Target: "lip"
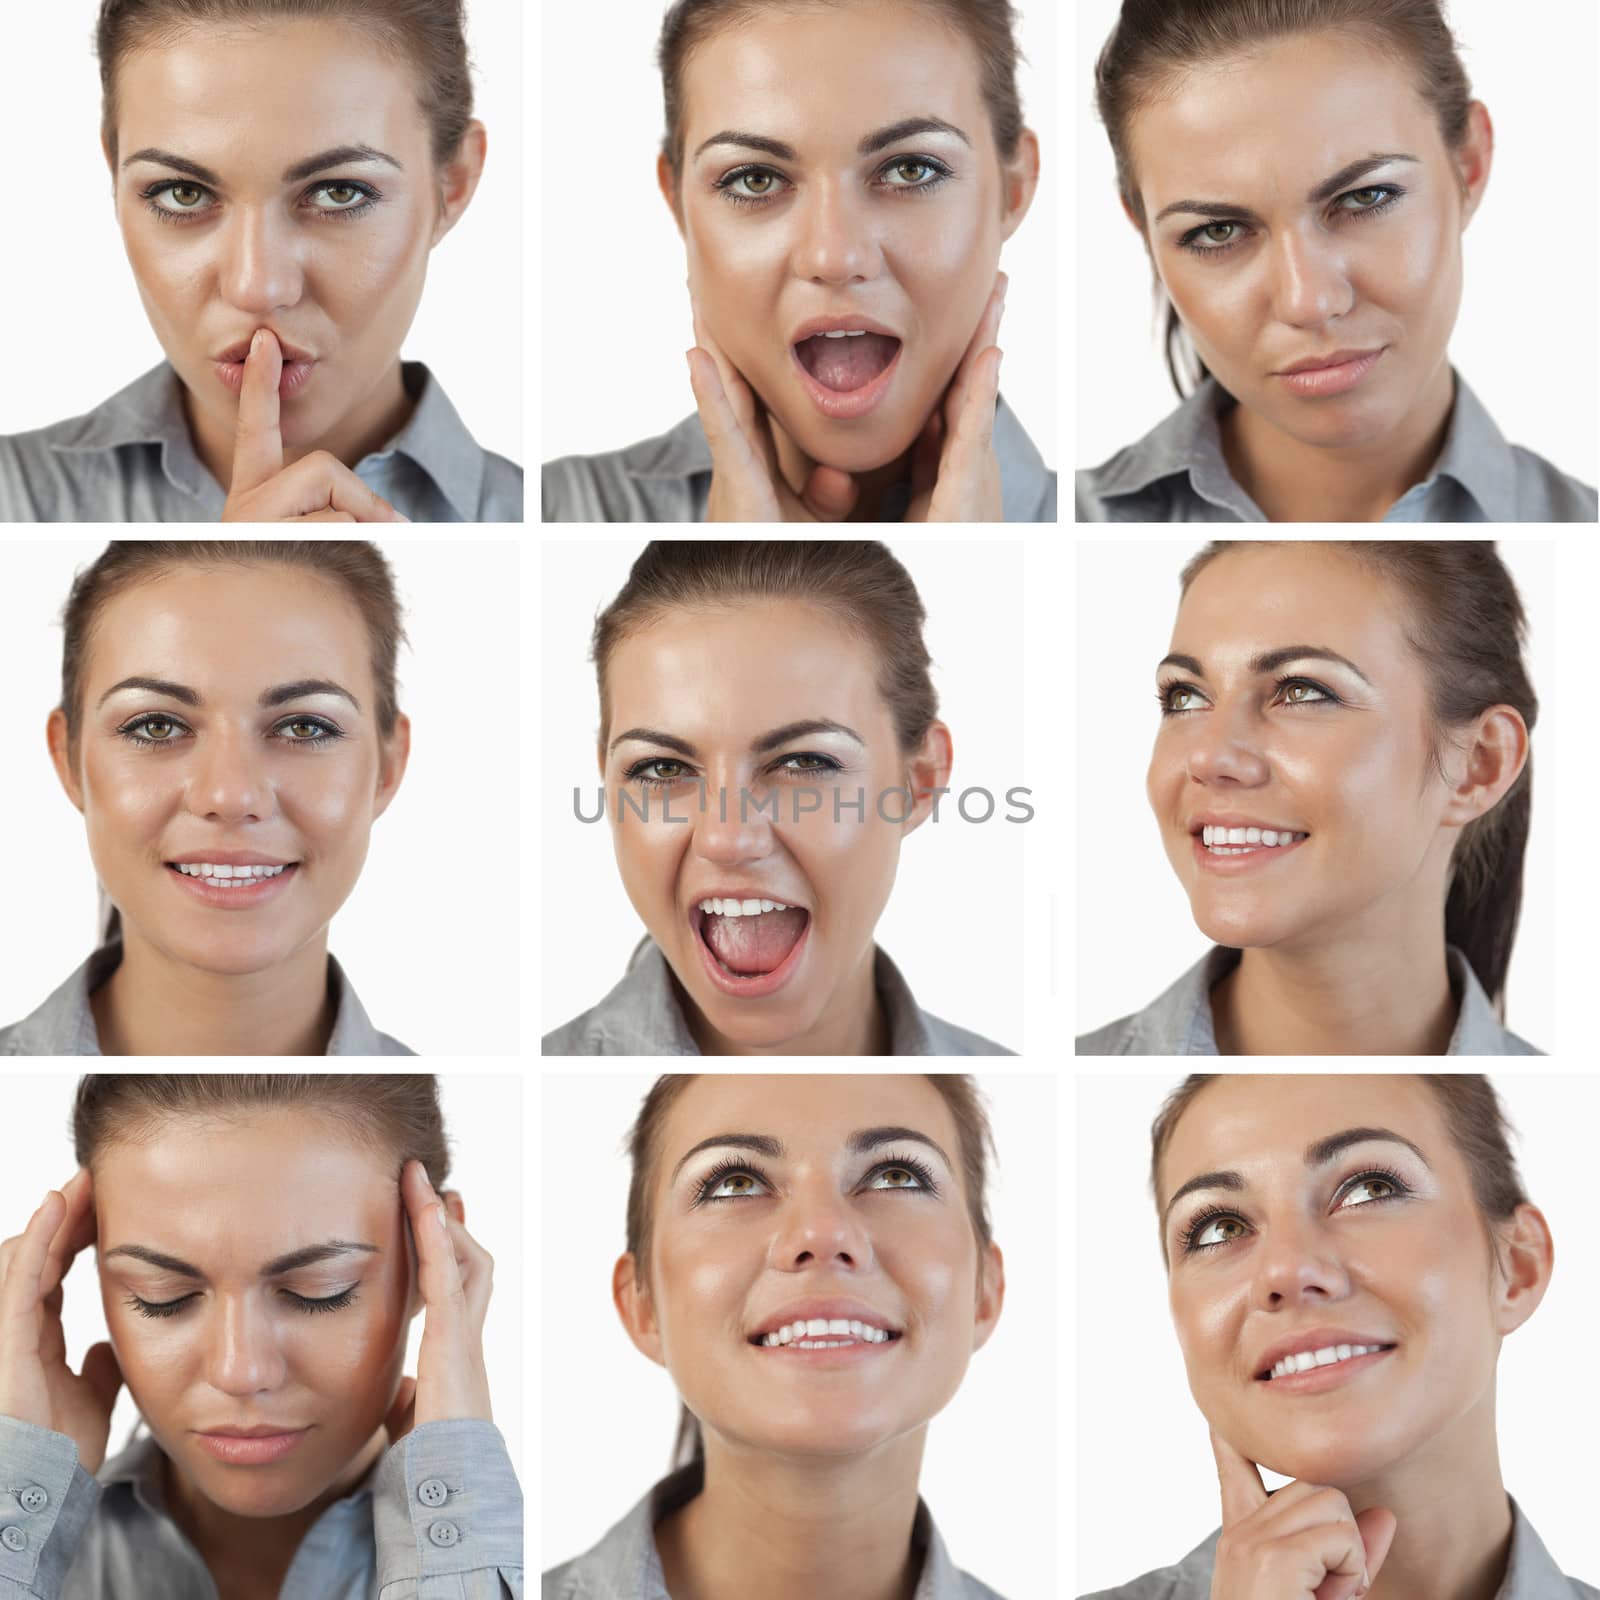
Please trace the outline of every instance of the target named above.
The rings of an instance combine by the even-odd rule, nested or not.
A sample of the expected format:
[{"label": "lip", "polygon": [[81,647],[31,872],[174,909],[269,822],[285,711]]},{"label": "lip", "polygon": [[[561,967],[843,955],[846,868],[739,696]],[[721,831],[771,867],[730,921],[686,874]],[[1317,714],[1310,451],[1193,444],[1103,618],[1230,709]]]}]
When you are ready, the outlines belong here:
[{"label": "lip", "polygon": [[[756,1356],[781,1361],[783,1370],[848,1369],[864,1363],[882,1359],[905,1342],[904,1330],[861,1302],[849,1299],[811,1299],[794,1302],[786,1308],[764,1318],[756,1331],[747,1336],[746,1344]],[[899,1336],[879,1343],[857,1341],[827,1349],[801,1349],[796,1344],[767,1346],[757,1342],[763,1334],[785,1324],[810,1317],[853,1318],[886,1328]]]},{"label": "lip", "polygon": [[303,1428],[296,1430],[234,1430],[196,1431],[195,1437],[200,1447],[225,1464],[240,1466],[265,1465],[281,1459],[295,1449],[311,1429]]},{"label": "lip", "polygon": [[696,911],[701,901],[709,899],[768,899],[793,909],[802,909],[810,912],[810,908],[796,898],[763,887],[741,886],[720,886],[695,891],[689,898],[690,911]]},{"label": "lip", "polygon": [[[254,335],[242,340],[213,355],[212,359],[217,363],[243,364],[248,356]],[[284,363],[297,362],[314,363],[318,358],[315,354],[292,345],[274,330],[268,329],[277,339]]]},{"label": "lip", "polygon": [[[208,906],[228,910],[254,909],[282,894],[298,876],[299,862],[283,863],[275,859],[246,852],[217,852],[209,854],[193,854],[163,862],[162,871],[179,891]],[[176,869],[179,864],[193,864],[197,862],[210,862],[216,865],[252,865],[267,866],[284,865],[285,870],[275,877],[257,880],[245,887],[221,889],[205,879],[184,874]]]},{"label": "lip", "polygon": [[[699,909],[698,900],[725,896],[699,895],[689,909],[690,931],[708,979],[718,991],[731,997],[749,999],[766,997],[778,992],[792,979],[808,946],[813,920],[810,908],[795,906],[807,912],[807,919],[799,939],[784,960],[770,972],[746,978],[735,978],[725,971],[705,940],[703,933],[704,915]],[[271,882],[280,882],[291,874],[286,873]],[[776,899],[780,897],[768,894],[762,897]],[[729,891],[726,897],[733,898],[735,892]],[[756,898],[752,894],[740,897]]]},{"label": "lip", "polygon": [[1309,397],[1333,395],[1348,391],[1363,381],[1378,364],[1387,347],[1369,351],[1339,351],[1325,358],[1314,358],[1310,363],[1302,362],[1274,374],[1293,392]]},{"label": "lip", "polygon": [[1191,848],[1194,859],[1202,870],[1227,877],[1267,868],[1275,864],[1275,860],[1291,858],[1308,842],[1309,835],[1289,845],[1243,847],[1243,854],[1225,856],[1217,855],[1206,847],[1200,833],[1196,832],[1191,837]]},{"label": "lip", "polygon": [[[1320,1393],[1340,1387],[1381,1362],[1398,1347],[1397,1343],[1372,1335],[1334,1328],[1320,1328],[1289,1336],[1268,1347],[1255,1361],[1253,1382],[1284,1397]],[[1288,1356],[1342,1344],[1382,1345],[1387,1347],[1374,1353],[1280,1378],[1267,1378],[1276,1363]]]},{"label": "lip", "polygon": [[1381,1345],[1396,1343],[1371,1333],[1337,1326],[1324,1325],[1310,1327],[1282,1337],[1257,1354],[1252,1367],[1252,1374],[1259,1382],[1280,1361],[1287,1357],[1343,1344]]},{"label": "lip", "polygon": [[[802,387],[817,409],[831,420],[854,420],[869,414],[882,402],[891,386],[905,348],[904,336],[873,318],[853,316],[813,318],[792,331],[789,346],[791,361]],[[820,333],[839,330],[871,332],[896,339],[900,342],[891,361],[878,376],[862,388],[850,391],[838,391],[821,384],[807,371],[798,354],[798,344]]]},{"label": "lip", "polygon": [[[297,359],[286,360],[282,367],[278,389],[280,400],[291,398],[303,390],[313,374],[316,364],[314,360]],[[244,365],[242,361],[213,360],[212,365],[224,387],[236,396],[242,392]]]}]

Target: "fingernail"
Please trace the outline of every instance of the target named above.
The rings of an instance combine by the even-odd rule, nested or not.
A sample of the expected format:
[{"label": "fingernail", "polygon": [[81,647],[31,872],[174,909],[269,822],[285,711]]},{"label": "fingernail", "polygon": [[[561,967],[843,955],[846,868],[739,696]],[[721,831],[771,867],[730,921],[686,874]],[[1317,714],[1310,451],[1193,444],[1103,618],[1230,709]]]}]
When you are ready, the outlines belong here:
[{"label": "fingernail", "polygon": [[436,1205],[432,1208],[437,1218],[439,1226],[443,1229],[447,1226],[447,1219],[445,1207],[441,1203]]},{"label": "fingernail", "polygon": [[263,334],[263,330],[258,330],[252,335],[251,348],[251,353],[253,354],[259,351]]}]

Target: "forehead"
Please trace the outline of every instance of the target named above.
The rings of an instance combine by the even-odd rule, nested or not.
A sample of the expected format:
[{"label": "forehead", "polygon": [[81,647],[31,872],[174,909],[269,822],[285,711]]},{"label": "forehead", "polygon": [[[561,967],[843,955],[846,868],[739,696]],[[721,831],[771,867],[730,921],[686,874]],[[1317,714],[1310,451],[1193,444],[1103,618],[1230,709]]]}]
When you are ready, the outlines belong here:
[{"label": "forehead", "polygon": [[117,77],[119,150],[125,155],[143,147],[160,148],[231,174],[263,175],[276,188],[282,168],[333,146],[367,144],[391,153],[425,134],[414,67],[401,55],[384,50],[370,32],[330,19],[286,19],[255,26],[198,25],[168,41],[132,52],[121,64]]},{"label": "forehead", "polygon": [[1300,208],[1308,191],[1350,162],[1384,152],[1406,152],[1427,158],[1438,145],[1437,125],[1404,63],[1358,39],[1334,32],[1284,38],[1241,57],[1201,65],[1171,81],[1164,96],[1136,112],[1130,132],[1135,164],[1148,216],[1177,200],[1192,198],[1270,207]]},{"label": "forehead", "polygon": [[933,114],[963,129],[976,147],[987,134],[976,53],[964,32],[949,25],[930,8],[888,0],[858,0],[854,3],[765,10],[739,25],[722,28],[690,55],[684,69],[685,145],[688,159],[702,140],[723,129],[761,133],[794,144],[803,158],[821,152],[851,154],[861,135],[904,117]]}]

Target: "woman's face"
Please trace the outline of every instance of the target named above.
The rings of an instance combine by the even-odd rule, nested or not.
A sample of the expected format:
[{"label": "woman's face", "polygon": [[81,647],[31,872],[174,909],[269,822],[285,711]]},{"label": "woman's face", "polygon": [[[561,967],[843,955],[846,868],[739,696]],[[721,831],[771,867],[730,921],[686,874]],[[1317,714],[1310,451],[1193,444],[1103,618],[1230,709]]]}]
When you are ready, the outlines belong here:
[{"label": "woman's face", "polygon": [[[1250,1459],[1291,1478],[1344,1487],[1359,1482],[1493,1416],[1495,1369],[1502,1337],[1529,1316],[1543,1289],[1504,1302],[1466,1167],[1427,1085],[1409,1075],[1223,1075],[1201,1089],[1179,1120],[1159,1171],[1171,1308],[1194,1399],[1211,1426]],[[1303,1333],[1320,1346],[1342,1342],[1394,1346],[1352,1368],[1334,1385],[1298,1391],[1264,1378],[1274,1347]],[[1172,1202],[1181,1187],[1201,1174],[1212,1181]],[[1323,1339],[1328,1329],[1357,1337]],[[1200,1220],[1186,1248],[1182,1233]]]},{"label": "woman's face", "polygon": [[[994,288],[1000,248],[1025,216],[1033,182],[1003,178],[971,43],[920,5],[879,1],[790,11],[778,5],[716,34],[690,56],[684,76],[683,177],[677,220],[686,243],[691,293],[708,330],[784,430],[812,460],[857,473],[883,467],[909,449],[948,385]],[[899,339],[899,368],[884,399],[859,419],[833,419],[819,408],[797,369],[796,336],[805,322],[850,314],[866,316]],[[924,118],[949,126],[892,134],[897,124]],[[670,203],[673,185],[663,157],[659,180]],[[844,348],[856,340],[820,340],[817,347]]]},{"label": "woman's face", "polygon": [[335,21],[308,18],[239,29],[211,26],[187,30],[171,43],[130,55],[119,70],[118,167],[114,175],[118,220],[143,304],[162,347],[212,432],[233,433],[239,392],[220,375],[215,358],[248,342],[258,328],[269,327],[290,350],[315,358],[308,382],[282,399],[282,435],[289,450],[312,448],[390,378],[420,299],[430,250],[454,219],[444,217],[414,70],[405,58],[380,52],[367,33]]},{"label": "woman's face", "polygon": [[[677,610],[622,642],[609,664],[610,728],[602,763],[617,860],[627,895],[694,1004],[723,1038],[751,1047],[772,1047],[811,1031],[871,955],[873,933],[894,881],[901,841],[926,812],[900,823],[912,802],[896,788],[907,780],[889,709],[878,690],[876,654],[821,611],[803,603],[747,601],[712,611]],[[790,909],[729,918],[699,911],[707,898],[769,900]]]},{"label": "woman's face", "polygon": [[[130,1393],[163,1451],[188,1484],[215,1505],[240,1515],[271,1517],[300,1510],[336,1485],[374,1437],[394,1400],[404,1358],[408,1323],[416,1307],[413,1263],[395,1159],[357,1144],[328,1121],[296,1110],[259,1110],[217,1122],[187,1117],[135,1142],[111,1144],[94,1162],[101,1295],[110,1338]],[[219,1459],[201,1435],[264,1426],[306,1432],[277,1460],[244,1465]]]},{"label": "woman's face", "polygon": [[[1291,37],[1231,61],[1200,66],[1134,118],[1131,138],[1153,262],[1200,356],[1228,393],[1295,439],[1323,447],[1362,445],[1399,427],[1444,366],[1462,287],[1462,235],[1487,182],[1490,138],[1486,113],[1479,107],[1460,169],[1444,147],[1435,115],[1416,92],[1409,66],[1335,34]],[[1386,351],[1367,377],[1343,394],[1304,397],[1276,374],[1307,359],[1383,347]],[[1185,205],[1193,200],[1221,209],[1210,219]],[[1337,176],[1334,193],[1309,199]],[[1458,173],[1465,169],[1470,189],[1464,201]]]},{"label": "woman's face", "polygon": [[[1167,660],[1157,669],[1164,709],[1147,774],[1147,794],[1198,927],[1215,942],[1237,948],[1284,945],[1359,930],[1368,917],[1375,932],[1401,907],[1438,920],[1449,853],[1460,827],[1449,784],[1432,766],[1428,683],[1408,644],[1399,600],[1389,584],[1348,554],[1315,542],[1230,549],[1201,571],[1181,603]],[[1207,824],[1274,831],[1281,843],[1234,855],[1232,843],[1208,847],[1200,830]],[[1305,835],[1285,846],[1282,835]]]},{"label": "woman's face", "polygon": [[[233,566],[181,569],[126,590],[102,607],[89,643],[76,762],[67,750],[61,713],[52,714],[52,747],[63,784],[84,815],[96,873],[129,928],[173,959],[211,973],[263,972],[320,937],[353,888],[366,856],[371,826],[390,801],[404,768],[408,736],[404,717],[387,745],[378,735],[367,629],[345,593],[302,568]],[[250,865],[282,873],[228,888],[197,872],[201,865],[228,866],[230,880]]]},{"label": "woman's face", "polygon": [[[998,1250],[981,1259],[963,1191],[957,1128],[939,1092],[921,1075],[700,1076],[686,1087],[665,1118],[652,1190],[654,1225],[641,1327],[633,1334],[645,1353],[666,1366],[690,1409],[725,1446],[797,1456],[855,1455],[916,1433],[955,1395],[972,1355],[993,1330],[1004,1292]],[[767,1328],[828,1315],[830,1300],[843,1320],[871,1321],[897,1338],[822,1351],[754,1342]]]}]

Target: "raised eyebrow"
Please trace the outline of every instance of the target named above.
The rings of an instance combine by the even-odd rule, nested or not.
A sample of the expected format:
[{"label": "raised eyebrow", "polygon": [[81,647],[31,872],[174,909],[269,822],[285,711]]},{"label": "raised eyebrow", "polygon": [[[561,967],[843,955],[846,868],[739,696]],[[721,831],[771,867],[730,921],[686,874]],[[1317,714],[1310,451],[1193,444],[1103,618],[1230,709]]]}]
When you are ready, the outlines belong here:
[{"label": "raised eyebrow", "polygon": [[[1370,686],[1372,682],[1356,664],[1341,654],[1328,648],[1309,645],[1292,645],[1258,653],[1249,662],[1250,672],[1259,675],[1271,673],[1294,661],[1307,659],[1330,661],[1345,667]],[[1199,677],[1206,676],[1202,663],[1195,657],[1182,653],[1170,653],[1158,665],[1157,671],[1169,665],[1178,667]]]},{"label": "raised eyebrow", "polygon": [[[898,142],[921,134],[936,133],[952,135],[972,148],[972,140],[962,129],[936,116],[922,115],[905,118],[867,134],[858,142],[857,155],[867,156]],[[753,149],[790,162],[800,159],[796,149],[785,142],[763,135],[737,130],[725,130],[710,137],[695,149],[694,160],[710,147],[724,145]]]},{"label": "raised eyebrow", "polygon": [[670,1181],[675,1182],[687,1162],[696,1155],[711,1148],[724,1147],[752,1150],[771,1159],[779,1159],[786,1153],[784,1143],[772,1136],[741,1132],[730,1132],[718,1134],[702,1140],[685,1152],[674,1167]]},{"label": "raised eyebrow", "polygon": [[[1307,205],[1316,205],[1334,197],[1341,189],[1380,166],[1401,161],[1420,164],[1420,158],[1406,153],[1380,153],[1351,162],[1310,190],[1305,197]],[[1157,213],[1154,223],[1158,224],[1170,215],[1185,213],[1217,220],[1238,220],[1260,225],[1263,219],[1251,209],[1237,204],[1191,199],[1183,199],[1170,204]]]},{"label": "raised eyebrow", "polygon": [[[888,1125],[858,1130],[849,1135],[846,1146],[852,1154],[866,1154],[887,1144],[904,1141],[916,1141],[933,1150],[952,1172],[956,1170],[947,1153],[931,1136],[906,1126]],[[738,1132],[715,1135],[701,1141],[684,1154],[673,1170],[671,1182],[675,1182],[685,1164],[694,1156],[708,1149],[720,1147],[753,1150],[775,1160],[784,1158],[786,1147],[782,1141],[772,1136]]]}]

